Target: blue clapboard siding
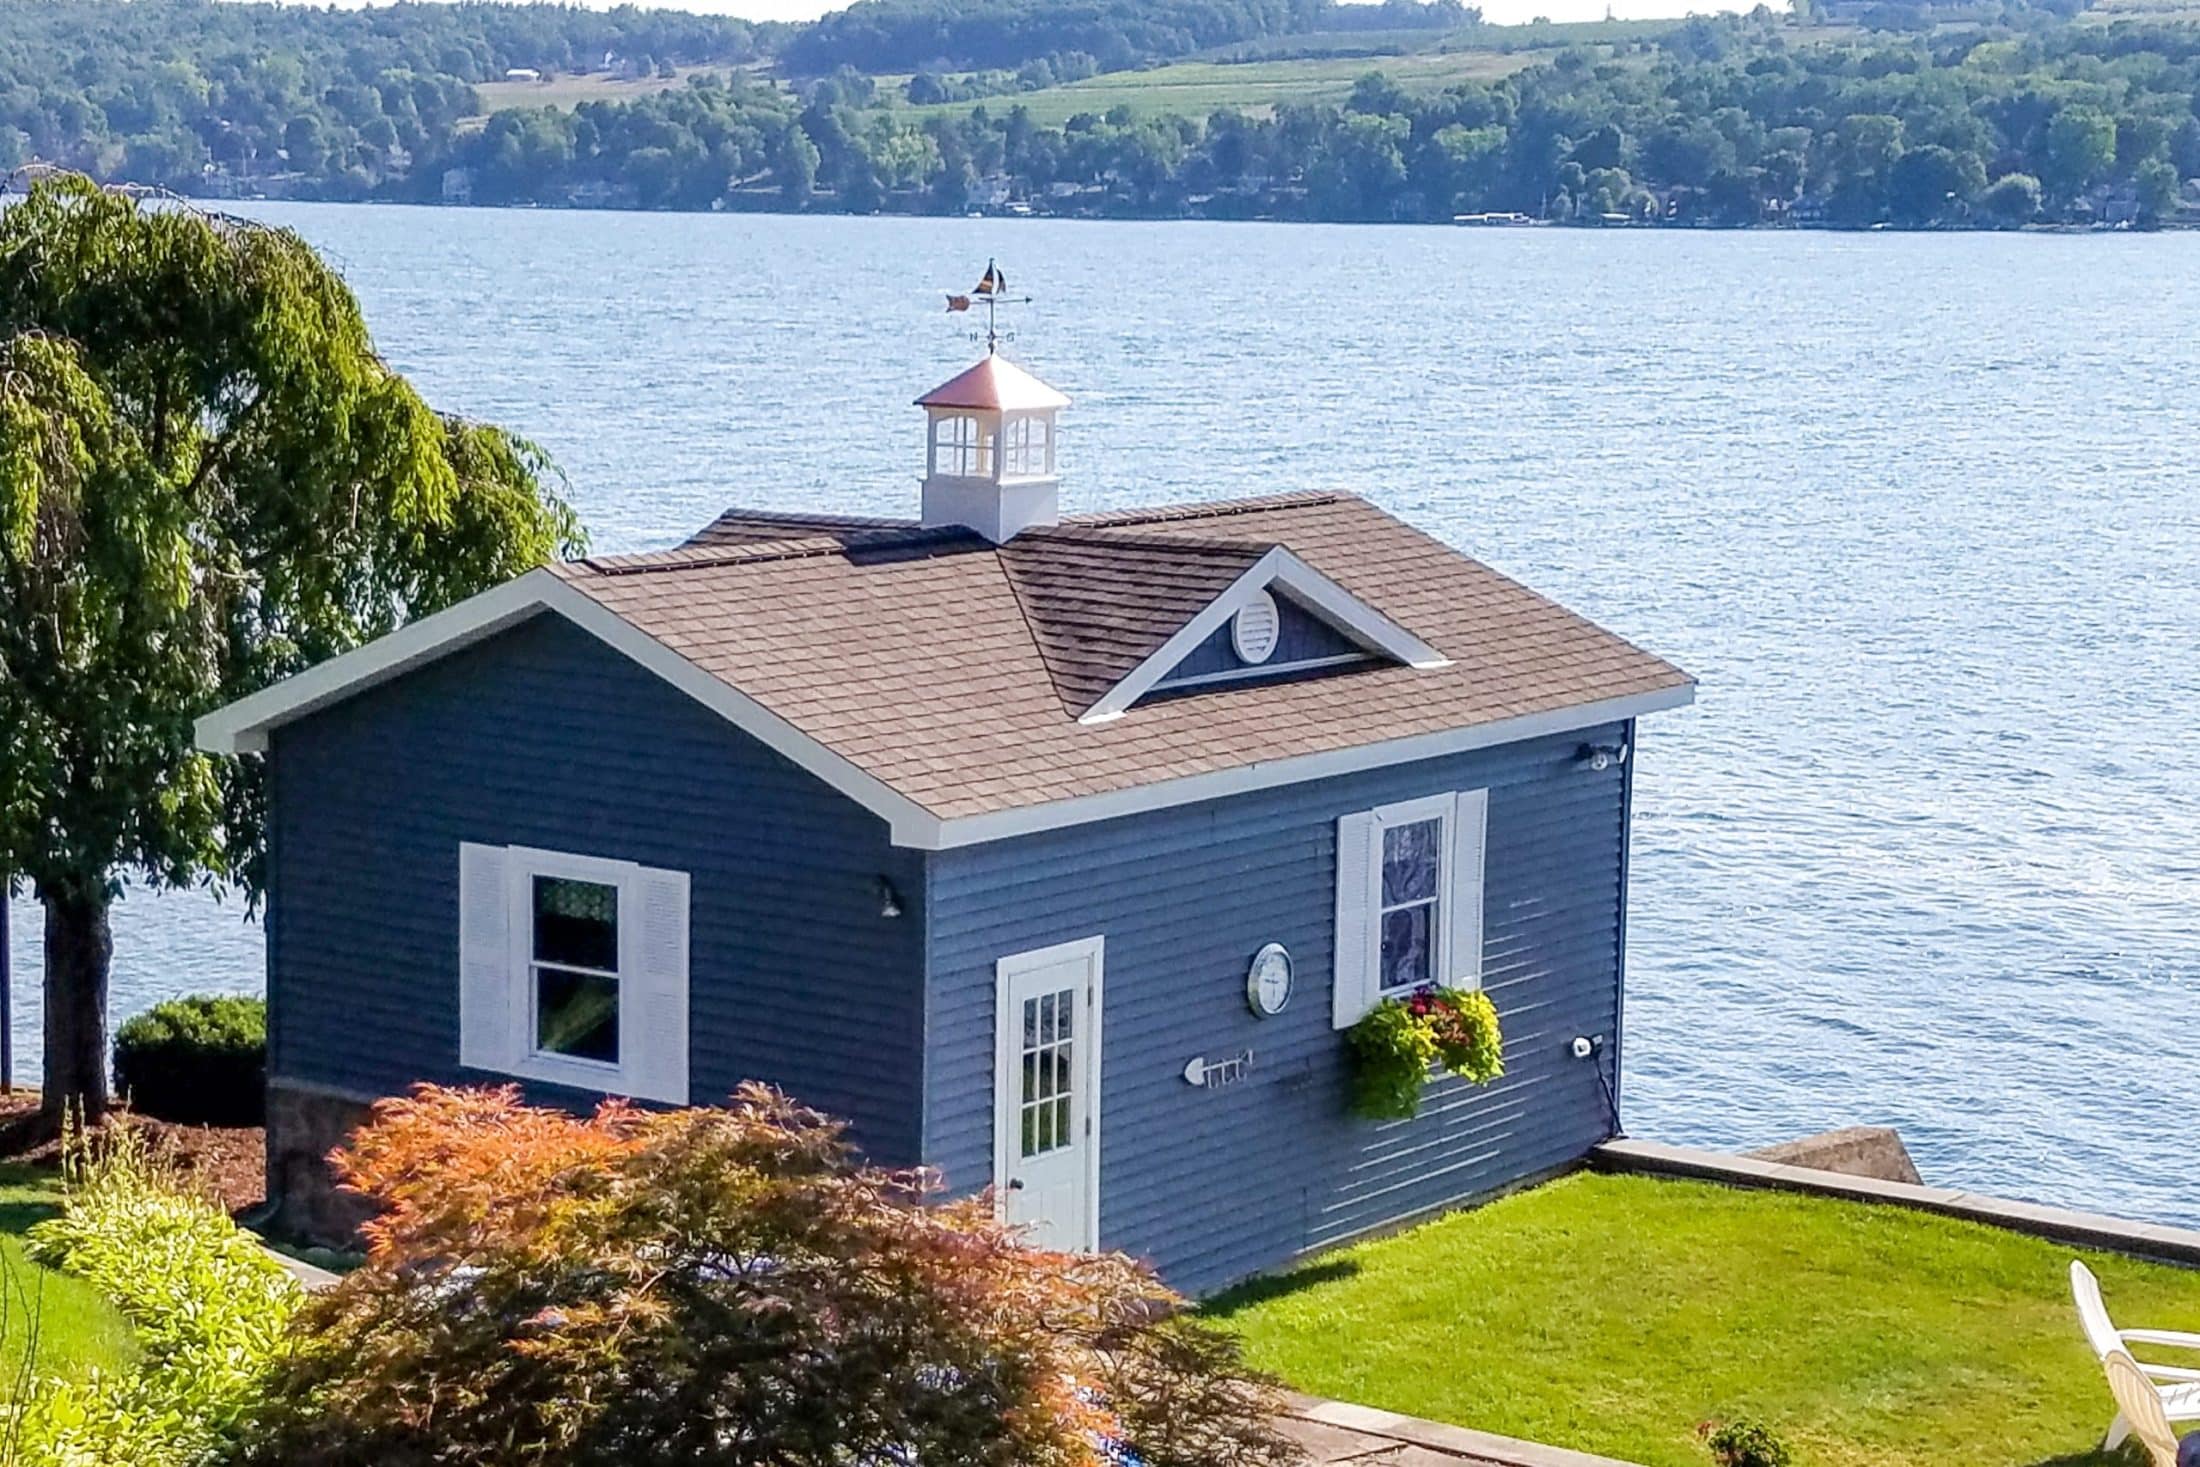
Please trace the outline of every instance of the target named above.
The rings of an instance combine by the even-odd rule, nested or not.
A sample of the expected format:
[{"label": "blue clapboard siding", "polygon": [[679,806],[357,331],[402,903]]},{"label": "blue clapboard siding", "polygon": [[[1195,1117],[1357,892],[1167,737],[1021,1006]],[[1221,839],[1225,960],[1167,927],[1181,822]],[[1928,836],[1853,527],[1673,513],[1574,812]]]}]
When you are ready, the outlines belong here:
[{"label": "blue clapboard siding", "polygon": [[[1349,638],[1284,595],[1277,594],[1279,621],[1277,646],[1268,661],[1257,665],[1263,671],[1287,671],[1290,664],[1361,653],[1365,650]],[[1183,679],[1251,668],[1235,653],[1230,622],[1224,622],[1156,683],[1156,688],[1165,688]]]},{"label": "blue clapboard siding", "polygon": [[[1614,1130],[1596,1065],[1569,1056],[1575,1035],[1607,1036],[1606,1077],[1616,1080],[1627,798],[1624,770],[1591,771],[1575,757],[1584,739],[1617,743],[1629,730],[1616,726],[942,853],[931,858],[924,1150],[955,1191],[990,1182],[994,963],[1003,956],[1093,934],[1106,935],[1101,1175],[1101,1243],[1151,1259],[1177,1287],[1201,1293],[1329,1241],[1571,1163]],[[1415,1122],[1374,1125],[1348,1117],[1341,1037],[1330,1027],[1336,821],[1341,814],[1439,791],[1489,787],[1484,979],[1505,1021],[1507,1077],[1483,1090],[1440,1081]],[[1295,995],[1283,1014],[1263,1021],[1249,1012],[1243,987],[1250,957],[1267,941],[1282,941],[1295,957]],[[1249,1078],[1221,1090],[1194,1089],[1181,1076],[1192,1056],[1224,1057],[1249,1048],[1256,1054]]]},{"label": "blue clapboard siding", "polygon": [[[546,615],[275,733],[271,913],[272,1068],[276,1078],[390,1094],[417,1080],[485,1082],[496,1077],[458,1067],[457,874],[461,841],[525,845],[683,870],[691,874],[691,1082],[696,1101],[722,1099],[741,1079],[763,1079],[852,1122],[855,1138],[875,1160],[903,1166],[917,1161],[922,1057],[923,863],[915,853],[890,847],[885,823],[559,617]],[[904,916],[882,917],[881,876],[897,887]],[[571,1104],[595,1097],[534,1085],[530,1092]]]}]

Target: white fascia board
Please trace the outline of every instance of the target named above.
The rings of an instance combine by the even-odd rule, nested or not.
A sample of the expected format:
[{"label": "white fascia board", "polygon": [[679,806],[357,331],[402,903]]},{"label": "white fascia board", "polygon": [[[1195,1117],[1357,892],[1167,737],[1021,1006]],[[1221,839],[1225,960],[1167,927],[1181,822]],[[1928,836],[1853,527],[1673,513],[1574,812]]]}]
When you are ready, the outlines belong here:
[{"label": "white fascia board", "polygon": [[1442,654],[1280,545],[1268,552],[1080,716],[1080,724],[1104,723],[1120,716],[1190,653],[1260,593],[1275,587],[1370,650],[1414,668],[1429,669],[1450,665]]},{"label": "white fascia board", "polygon": [[200,717],[194,724],[195,742],[205,752],[230,755],[265,751],[270,730],[493,635],[544,610],[544,587],[558,583],[550,571],[536,570],[403,627]]},{"label": "white fascia board", "polygon": [[893,845],[916,850],[951,849],[1623,721],[1693,703],[1694,684],[1464,728],[1277,760],[1022,808],[945,820],[901,794],[546,570],[539,569],[202,717],[194,728],[199,748],[227,755],[265,751],[270,730],[431,662],[542,612],[558,613],[888,822]]},{"label": "white fascia board", "polygon": [[264,752],[269,731],[482,640],[541,612],[557,613],[888,822],[894,844],[931,849],[941,821],[936,816],[549,571],[538,569],[200,718],[194,726],[198,747],[218,755]]},{"label": "white fascia board", "polygon": [[1696,688],[1692,682],[1670,688],[1483,724],[1348,748],[1269,761],[1088,796],[939,822],[927,850],[951,849],[1437,757],[1619,722],[1692,704]]}]

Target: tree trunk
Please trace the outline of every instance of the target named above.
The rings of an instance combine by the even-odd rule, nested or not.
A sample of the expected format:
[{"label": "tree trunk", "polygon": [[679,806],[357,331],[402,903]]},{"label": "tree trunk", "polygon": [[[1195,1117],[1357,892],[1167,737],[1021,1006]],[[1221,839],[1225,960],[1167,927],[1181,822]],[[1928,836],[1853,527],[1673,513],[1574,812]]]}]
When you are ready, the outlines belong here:
[{"label": "tree trunk", "polygon": [[44,1061],[41,1120],[45,1127],[57,1129],[64,1114],[80,1106],[85,1123],[94,1124],[104,1118],[109,1102],[106,1019],[107,991],[112,944],[107,901],[103,894],[45,896]]},{"label": "tree trunk", "polygon": [[0,872],[0,1096],[13,1094],[13,1019],[12,956],[10,922],[14,883],[12,876]]}]

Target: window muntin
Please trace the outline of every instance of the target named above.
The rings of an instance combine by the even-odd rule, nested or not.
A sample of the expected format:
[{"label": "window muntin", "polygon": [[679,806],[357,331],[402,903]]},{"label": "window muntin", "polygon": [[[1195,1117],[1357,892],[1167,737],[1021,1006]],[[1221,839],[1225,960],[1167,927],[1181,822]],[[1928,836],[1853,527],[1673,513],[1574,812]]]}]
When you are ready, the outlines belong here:
[{"label": "window muntin", "polygon": [[1378,988],[1384,996],[1411,990],[1436,981],[1443,914],[1445,818],[1436,817],[1382,826],[1378,956]]}]

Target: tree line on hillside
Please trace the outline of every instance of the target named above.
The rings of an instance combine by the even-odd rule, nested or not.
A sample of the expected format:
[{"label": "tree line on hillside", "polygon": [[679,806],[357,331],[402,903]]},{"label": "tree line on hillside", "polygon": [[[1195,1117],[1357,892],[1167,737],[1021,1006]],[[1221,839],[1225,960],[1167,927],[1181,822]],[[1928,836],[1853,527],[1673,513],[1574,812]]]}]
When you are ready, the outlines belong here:
[{"label": "tree line on hillside", "polygon": [[781,61],[794,75],[824,75],[844,66],[868,73],[968,70],[1015,70],[1031,62],[1080,53],[1093,57],[1100,70],[1113,71],[1174,59],[1212,47],[1276,36],[1349,29],[1455,29],[1471,19],[1459,0],[1384,0],[1378,4],[1343,4],[1336,0],[859,0],[803,29],[783,50]]},{"label": "tree line on hillside", "polygon": [[[513,64],[627,48],[678,65],[724,49],[748,55],[785,34],[668,12],[415,4],[362,12],[285,10],[181,0],[59,0],[0,12],[0,165],[37,157],[184,192],[673,208],[772,207],[849,211],[959,212],[975,208],[1100,215],[1440,221],[1461,213],[1512,211],[1559,220],[1934,226],[2109,218],[2144,223],[2174,213],[2183,181],[2200,175],[2200,25],[2072,20],[2010,0],[1966,0],[1982,20],[1838,35],[1793,26],[1765,9],[1567,48],[1505,79],[1421,93],[1371,70],[1341,103],[1170,117],[1118,108],[1044,126],[1008,97],[919,116],[889,104],[876,79],[849,66],[788,86],[731,65],[629,101],[480,113],[473,82]],[[33,85],[26,45],[61,46],[54,16],[115,24]],[[921,74],[905,86],[943,104],[984,93],[997,74]],[[161,63],[141,59],[150,35],[173,32]],[[248,46],[257,26],[289,48]]]},{"label": "tree line on hillside", "polygon": [[420,157],[446,151],[462,122],[482,110],[471,86],[522,68],[546,73],[611,68],[654,73],[659,65],[747,62],[776,46],[790,28],[629,5],[603,12],[552,5],[404,3],[350,10],[188,0],[44,0],[0,7],[0,168],[32,159],[195,192],[216,181],[294,174],[350,195],[407,175]]},{"label": "tree line on hillside", "polygon": [[1340,106],[1280,106],[1267,116],[1223,109],[1206,118],[1137,115],[1125,107],[1044,127],[1019,106],[917,118],[878,107],[868,78],[825,79],[799,97],[763,85],[710,79],[659,97],[561,112],[502,113],[451,153],[482,199],[556,201],[578,186],[642,207],[760,206],[952,212],[1019,199],[1056,212],[1364,220],[1444,220],[1462,212],[1515,211],[1549,219],[1750,224],[1793,218],[1850,226],[2004,225],[2115,214],[2145,223],[2174,211],[2182,181],[2200,173],[2200,27],[2060,25],[2035,32],[1890,37],[1792,47],[1763,15],[1688,22],[1646,56],[1572,52],[1503,80],[1419,95],[1372,71]]}]

